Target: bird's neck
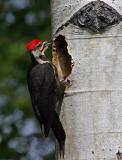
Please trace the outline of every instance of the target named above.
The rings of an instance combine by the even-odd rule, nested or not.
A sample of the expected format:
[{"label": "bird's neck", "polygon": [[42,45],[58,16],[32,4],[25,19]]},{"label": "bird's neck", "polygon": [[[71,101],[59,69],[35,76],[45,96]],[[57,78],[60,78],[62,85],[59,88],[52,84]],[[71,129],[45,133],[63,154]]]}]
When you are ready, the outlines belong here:
[{"label": "bird's neck", "polygon": [[49,63],[49,60],[44,56],[43,55],[39,57],[35,57],[31,54],[30,53],[31,57],[31,60],[33,65],[40,64]]},{"label": "bird's neck", "polygon": [[40,58],[36,58],[37,63],[41,64],[48,63],[50,62],[48,60],[44,60]]},{"label": "bird's neck", "polygon": [[38,63],[35,58],[31,53],[30,55],[32,64],[35,65]]}]

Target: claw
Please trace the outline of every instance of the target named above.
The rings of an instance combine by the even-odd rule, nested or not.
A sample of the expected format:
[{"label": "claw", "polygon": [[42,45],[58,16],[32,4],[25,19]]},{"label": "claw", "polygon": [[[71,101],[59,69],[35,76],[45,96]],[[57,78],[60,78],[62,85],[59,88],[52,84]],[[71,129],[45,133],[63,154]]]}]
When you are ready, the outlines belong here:
[{"label": "claw", "polygon": [[61,80],[61,83],[67,88],[69,88],[72,84],[70,79],[66,78],[66,79]]}]

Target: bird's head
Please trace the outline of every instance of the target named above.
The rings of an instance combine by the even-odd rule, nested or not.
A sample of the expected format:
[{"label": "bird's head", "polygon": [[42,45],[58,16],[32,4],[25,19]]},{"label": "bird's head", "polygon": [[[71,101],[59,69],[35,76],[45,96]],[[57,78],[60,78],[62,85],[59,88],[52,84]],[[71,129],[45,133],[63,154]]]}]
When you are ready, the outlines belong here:
[{"label": "bird's head", "polygon": [[26,46],[27,51],[31,53],[38,62],[41,58],[42,61],[46,61],[47,59],[45,55],[45,52],[48,48],[51,43],[47,41],[42,41],[38,39],[37,39],[30,41]]}]

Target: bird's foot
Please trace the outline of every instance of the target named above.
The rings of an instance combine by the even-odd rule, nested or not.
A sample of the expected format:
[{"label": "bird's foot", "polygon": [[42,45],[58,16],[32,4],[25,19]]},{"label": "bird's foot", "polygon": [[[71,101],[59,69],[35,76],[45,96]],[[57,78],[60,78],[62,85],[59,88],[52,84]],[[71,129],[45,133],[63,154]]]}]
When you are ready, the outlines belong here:
[{"label": "bird's foot", "polygon": [[69,88],[72,84],[71,80],[68,78],[64,78],[66,79],[61,80],[61,83],[67,88]]}]

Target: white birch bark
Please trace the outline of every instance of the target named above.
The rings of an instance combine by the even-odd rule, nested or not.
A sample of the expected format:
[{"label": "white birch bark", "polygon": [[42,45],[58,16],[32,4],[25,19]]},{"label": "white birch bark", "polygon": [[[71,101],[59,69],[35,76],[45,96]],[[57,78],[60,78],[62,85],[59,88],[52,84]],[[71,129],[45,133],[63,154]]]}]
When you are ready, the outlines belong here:
[{"label": "white birch bark", "polygon": [[[65,155],[64,160],[115,160],[121,158],[116,155],[118,151],[122,152],[122,22],[114,26],[105,32],[101,34],[96,34],[92,35],[86,31],[80,30],[75,27],[71,25],[64,28],[59,34],[65,35],[68,46],[68,50],[73,59],[75,63],[72,71],[71,78],[73,82],[71,87],[66,91],[69,92],[73,91],[76,93],[66,98],[65,97],[60,116],[67,135],[65,150]],[[92,0],[52,0],[52,16],[53,34],[57,29],[57,28],[67,21],[77,10]],[[105,0],[103,1],[114,8],[122,15],[122,0]],[[73,34],[77,32],[75,31],[81,32],[82,34]]]}]

